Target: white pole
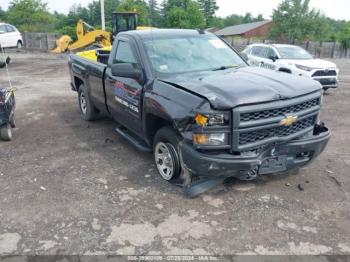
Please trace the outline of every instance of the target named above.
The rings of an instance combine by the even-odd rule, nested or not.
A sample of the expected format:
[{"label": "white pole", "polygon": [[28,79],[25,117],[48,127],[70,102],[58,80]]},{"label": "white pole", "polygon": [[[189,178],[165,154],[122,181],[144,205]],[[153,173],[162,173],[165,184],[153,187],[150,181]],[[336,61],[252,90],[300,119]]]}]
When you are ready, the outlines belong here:
[{"label": "white pole", "polygon": [[101,14],[101,20],[102,30],[105,30],[105,15],[104,4],[104,0],[100,0]]}]

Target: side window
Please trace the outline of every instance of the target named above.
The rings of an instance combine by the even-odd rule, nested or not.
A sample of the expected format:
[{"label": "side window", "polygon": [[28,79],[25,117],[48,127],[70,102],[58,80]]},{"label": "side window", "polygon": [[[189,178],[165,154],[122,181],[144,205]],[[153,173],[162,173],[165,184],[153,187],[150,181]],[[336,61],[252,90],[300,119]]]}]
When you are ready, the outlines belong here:
[{"label": "side window", "polygon": [[7,31],[6,27],[4,26],[6,25],[0,25],[0,32],[2,33],[6,33]]},{"label": "side window", "polygon": [[15,32],[16,31],[14,27],[10,25],[6,25],[7,31],[8,32]]},{"label": "side window", "polygon": [[259,46],[254,46],[252,49],[252,55],[260,57],[263,57],[263,47]]},{"label": "side window", "polygon": [[261,57],[266,58],[268,58],[268,54],[269,48],[267,47],[262,47],[261,56]]},{"label": "side window", "polygon": [[268,48],[267,51],[267,58],[269,58],[273,56],[274,57],[276,57],[277,56],[275,52],[272,48]]},{"label": "side window", "polygon": [[135,68],[139,68],[139,65],[136,59],[132,49],[130,45],[127,42],[119,41],[117,48],[116,56],[115,59],[115,63],[131,63]]}]

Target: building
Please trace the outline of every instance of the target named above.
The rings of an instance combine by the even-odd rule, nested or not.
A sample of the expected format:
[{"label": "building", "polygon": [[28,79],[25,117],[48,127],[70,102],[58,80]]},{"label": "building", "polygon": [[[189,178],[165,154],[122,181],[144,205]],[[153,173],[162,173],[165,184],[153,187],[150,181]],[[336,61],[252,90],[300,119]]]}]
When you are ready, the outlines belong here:
[{"label": "building", "polygon": [[261,37],[267,37],[269,34],[270,30],[272,26],[272,21],[268,20],[264,20],[266,21],[262,21],[244,24],[226,27],[222,29],[215,32],[216,35],[226,38],[226,39],[236,37],[248,38]]}]

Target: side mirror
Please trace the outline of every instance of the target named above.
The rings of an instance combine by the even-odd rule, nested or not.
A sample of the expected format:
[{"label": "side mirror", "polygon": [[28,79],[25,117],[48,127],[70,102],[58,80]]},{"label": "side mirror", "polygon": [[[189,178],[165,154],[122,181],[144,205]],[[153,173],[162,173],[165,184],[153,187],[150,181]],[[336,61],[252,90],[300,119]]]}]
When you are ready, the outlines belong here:
[{"label": "side mirror", "polygon": [[276,56],[271,56],[268,58],[274,62],[279,58]]},{"label": "side mirror", "polygon": [[140,80],[142,76],[142,74],[140,70],[134,68],[132,64],[128,63],[121,63],[119,64],[113,64],[111,67],[111,72],[113,76],[118,77],[131,78],[136,80]]}]

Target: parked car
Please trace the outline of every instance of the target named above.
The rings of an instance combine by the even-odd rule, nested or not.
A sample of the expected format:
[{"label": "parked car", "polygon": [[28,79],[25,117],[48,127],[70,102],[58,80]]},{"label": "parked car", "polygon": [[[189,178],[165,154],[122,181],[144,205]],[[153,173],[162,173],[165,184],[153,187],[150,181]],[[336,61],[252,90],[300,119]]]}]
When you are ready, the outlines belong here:
[{"label": "parked car", "polygon": [[330,132],[319,119],[322,96],[322,88],[316,81],[260,68],[248,66],[235,50],[213,34],[199,30],[170,30],[160,29],[148,31],[131,31],[119,33],[116,37],[107,63],[96,62],[74,54],[70,54],[69,61],[72,89],[77,92],[80,111],[83,119],[91,121],[100,113],[108,115],[118,123],[116,131],[135,147],[144,151],[153,152],[154,161],[159,173],[163,179],[179,184],[181,182],[192,196],[197,194],[229,177],[251,180],[260,175],[282,172],[301,167],[309,163],[323,151],[330,137]]},{"label": "parked car", "polygon": [[326,60],[316,59],[308,52],[304,49],[298,46],[279,44],[253,44],[248,46],[244,49],[243,54],[247,57],[249,65],[264,67],[266,68],[302,76],[311,77],[315,80],[321,83],[321,84],[325,90],[338,87],[338,76],[339,70],[335,64]]},{"label": "parked car", "polygon": [[4,23],[0,23],[0,45],[4,48],[13,47],[22,48],[23,44],[23,41],[21,33],[19,32],[15,26],[8,24]]}]

